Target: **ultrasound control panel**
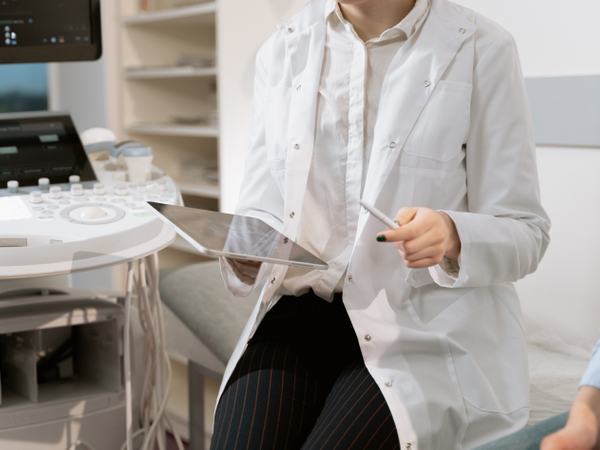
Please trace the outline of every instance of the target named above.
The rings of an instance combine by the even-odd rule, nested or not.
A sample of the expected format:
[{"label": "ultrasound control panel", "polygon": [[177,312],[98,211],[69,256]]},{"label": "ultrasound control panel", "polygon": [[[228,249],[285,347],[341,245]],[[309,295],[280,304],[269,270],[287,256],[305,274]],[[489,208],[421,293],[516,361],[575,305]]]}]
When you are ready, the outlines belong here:
[{"label": "ultrasound control panel", "polygon": [[68,183],[73,175],[83,182],[95,181],[96,177],[73,122],[68,114],[60,113],[28,113],[24,114],[0,114],[0,194],[13,194],[20,188],[36,187],[42,179],[43,185]]}]

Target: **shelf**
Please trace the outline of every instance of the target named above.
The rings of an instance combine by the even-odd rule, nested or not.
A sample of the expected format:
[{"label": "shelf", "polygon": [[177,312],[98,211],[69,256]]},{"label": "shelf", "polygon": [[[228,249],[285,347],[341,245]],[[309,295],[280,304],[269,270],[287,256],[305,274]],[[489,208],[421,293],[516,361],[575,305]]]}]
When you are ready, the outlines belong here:
[{"label": "shelf", "polygon": [[213,67],[208,68],[186,67],[158,67],[156,68],[128,68],[125,72],[127,79],[158,79],[181,78],[191,78],[212,77],[217,76],[217,69]]},{"label": "shelf", "polygon": [[140,123],[126,127],[126,131],[130,133],[145,135],[168,136],[191,137],[216,138],[220,135],[217,127],[203,126],[190,126],[171,124],[162,124]]},{"label": "shelf", "polygon": [[214,199],[220,199],[220,189],[218,184],[205,182],[206,183],[198,183],[184,182],[176,181],[177,184],[180,190],[183,195],[190,195],[207,198]]},{"label": "shelf", "polygon": [[217,10],[217,6],[216,2],[211,2],[190,6],[163,10],[143,12],[125,18],[124,22],[128,25],[174,24],[180,25],[189,24],[195,24],[213,21]]}]

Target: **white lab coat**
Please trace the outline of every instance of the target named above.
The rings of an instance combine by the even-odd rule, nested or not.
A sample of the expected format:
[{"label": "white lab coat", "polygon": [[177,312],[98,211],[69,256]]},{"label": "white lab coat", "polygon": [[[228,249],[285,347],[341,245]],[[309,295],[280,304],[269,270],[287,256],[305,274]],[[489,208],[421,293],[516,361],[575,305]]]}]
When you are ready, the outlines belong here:
[{"label": "white lab coat", "polygon": [[[517,51],[510,35],[493,23],[471,11],[443,0],[432,0],[432,9],[421,31],[404,44],[392,61],[382,91],[379,117],[374,130],[374,142],[363,198],[391,216],[405,206],[421,206],[446,211],[453,218],[462,242],[459,277],[452,281],[439,267],[409,271],[393,246],[377,243],[374,236],[385,227],[369,215],[362,213],[342,295],[360,343],[366,366],[381,389],[393,415],[403,449],[468,449],[521,428],[528,420],[528,382],[526,349],[519,302],[512,283],[535,270],[548,244],[549,221],[540,203],[532,129]],[[262,48],[257,56],[254,130],[238,211],[262,219],[296,239],[314,143],[317,97],[326,35],[323,0],[313,0],[295,17],[277,31]],[[286,266],[263,265],[259,277],[263,286],[261,296],[226,369],[223,387],[267,310],[280,298],[276,293],[286,274]],[[237,295],[248,292],[225,263],[222,267],[226,283]]]}]

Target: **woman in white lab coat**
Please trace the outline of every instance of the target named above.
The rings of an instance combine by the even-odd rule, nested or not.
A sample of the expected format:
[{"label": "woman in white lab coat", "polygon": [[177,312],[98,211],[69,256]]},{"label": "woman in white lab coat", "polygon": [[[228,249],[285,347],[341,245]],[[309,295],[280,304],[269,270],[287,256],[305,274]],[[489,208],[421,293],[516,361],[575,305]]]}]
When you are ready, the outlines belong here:
[{"label": "woman in white lab coat", "polygon": [[[443,0],[314,0],[267,41],[257,56],[255,102],[256,120],[237,212],[261,218],[328,262],[329,270],[309,272],[264,264],[259,268],[234,261],[221,261],[227,287],[242,296],[258,285],[263,291],[226,370],[216,414],[213,448],[393,448],[433,450],[472,448],[521,428],[528,420],[527,357],[519,303],[513,283],[535,270],[549,242],[549,221],[540,203],[532,129],[517,52],[511,36],[497,25],[471,11]],[[390,231],[358,206],[362,198],[402,224],[398,231]]]}]

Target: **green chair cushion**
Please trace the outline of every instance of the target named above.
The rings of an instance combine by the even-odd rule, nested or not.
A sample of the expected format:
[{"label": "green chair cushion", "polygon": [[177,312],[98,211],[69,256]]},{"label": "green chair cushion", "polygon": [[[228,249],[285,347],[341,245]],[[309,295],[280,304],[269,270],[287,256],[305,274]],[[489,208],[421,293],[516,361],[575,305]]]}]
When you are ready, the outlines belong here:
[{"label": "green chair cushion", "polygon": [[244,326],[256,303],[257,294],[244,298],[235,297],[226,289],[220,273],[219,263],[210,261],[191,265],[161,274],[160,291],[163,302],[223,363],[227,362],[233,351]]}]

